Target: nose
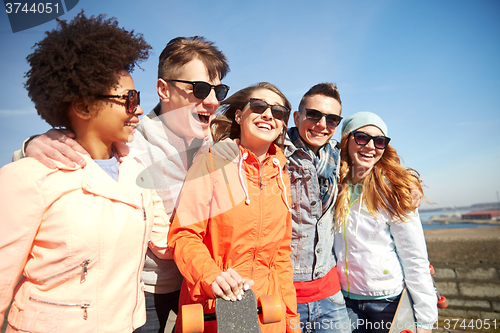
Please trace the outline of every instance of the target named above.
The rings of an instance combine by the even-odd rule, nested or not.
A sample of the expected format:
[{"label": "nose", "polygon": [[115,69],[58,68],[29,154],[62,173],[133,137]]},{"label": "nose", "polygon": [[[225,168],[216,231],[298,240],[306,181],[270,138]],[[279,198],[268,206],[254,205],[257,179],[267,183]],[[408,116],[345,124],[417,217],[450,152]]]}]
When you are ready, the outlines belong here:
[{"label": "nose", "polygon": [[204,105],[216,108],[220,105],[220,103],[217,99],[216,97],[215,90],[212,88],[209,94],[203,101],[203,103]]},{"label": "nose", "polygon": [[327,127],[326,122],[326,117],[323,115],[321,118],[316,124],[322,127],[322,128],[326,128]]},{"label": "nose", "polygon": [[375,149],[374,142],[374,141],[371,137],[370,139],[366,145],[365,146],[372,149]]},{"label": "nose", "polygon": [[134,113],[134,116],[139,116],[144,114],[144,111],[140,105],[138,105],[137,108]]},{"label": "nose", "polygon": [[260,115],[264,118],[271,119],[269,120],[273,119],[272,110],[271,112],[271,108],[270,106]]}]

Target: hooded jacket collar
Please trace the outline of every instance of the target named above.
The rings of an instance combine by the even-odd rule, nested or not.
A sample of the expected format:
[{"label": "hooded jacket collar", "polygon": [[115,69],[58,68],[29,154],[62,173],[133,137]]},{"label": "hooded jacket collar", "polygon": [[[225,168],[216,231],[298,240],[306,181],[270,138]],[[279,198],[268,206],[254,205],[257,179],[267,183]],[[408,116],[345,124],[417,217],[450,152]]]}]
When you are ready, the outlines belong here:
[{"label": "hooded jacket collar", "polygon": [[97,195],[125,203],[138,208],[137,200],[143,189],[141,185],[142,183],[146,184],[148,180],[137,176],[142,168],[139,161],[132,161],[135,159],[130,155],[119,159],[120,165],[119,169],[118,182],[113,179],[90,157],[86,155],[80,154],[88,164],[83,168],[78,165],[74,167],[69,167],[61,163],[56,161],[58,170],[63,171],[76,171],[81,170],[81,186],[84,190]]}]

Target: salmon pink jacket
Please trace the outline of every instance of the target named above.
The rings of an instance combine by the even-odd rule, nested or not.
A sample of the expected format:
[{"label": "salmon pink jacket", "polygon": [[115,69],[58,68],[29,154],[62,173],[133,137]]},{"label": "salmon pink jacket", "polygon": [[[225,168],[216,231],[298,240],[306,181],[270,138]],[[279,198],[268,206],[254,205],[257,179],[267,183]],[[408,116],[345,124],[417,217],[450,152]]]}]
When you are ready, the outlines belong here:
[{"label": "salmon pink jacket", "polygon": [[85,155],[86,167],[69,168],[59,163],[57,169],[49,169],[34,159],[28,158],[6,165],[0,171],[0,324],[14,294],[14,301],[9,311],[7,332],[130,332],[145,323],[145,304],[141,278],[141,273],[148,244],[160,256],[167,257],[171,255],[166,244],[169,222],[160,199],[151,188],[150,180],[145,172],[136,177],[144,167],[130,155],[121,161],[117,183],[91,159]]},{"label": "salmon pink jacket", "polygon": [[[238,164],[226,161],[209,153],[198,156],[189,170],[179,198],[179,202],[169,233],[169,246],[175,261],[184,278],[179,301],[180,314],[176,326],[176,332],[181,332],[182,306],[186,304],[201,303],[207,313],[214,312],[215,304],[211,286],[217,276],[231,267],[242,277],[254,280],[255,284],[252,289],[257,297],[273,294],[279,295],[282,301],[283,317],[280,323],[260,325],[262,332],[291,332],[299,321],[296,306],[296,295],[293,283],[293,270],[291,262],[291,242],[290,181],[285,169],[286,159],[277,146],[273,144],[262,164],[253,153],[240,146],[241,156]],[[206,323],[205,332],[216,332],[214,321]]]}]

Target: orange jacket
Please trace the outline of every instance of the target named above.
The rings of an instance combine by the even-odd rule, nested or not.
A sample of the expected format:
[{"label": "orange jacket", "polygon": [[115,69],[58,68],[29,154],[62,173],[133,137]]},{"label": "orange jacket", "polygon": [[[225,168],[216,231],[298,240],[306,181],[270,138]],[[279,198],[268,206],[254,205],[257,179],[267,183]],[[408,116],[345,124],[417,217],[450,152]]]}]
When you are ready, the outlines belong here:
[{"label": "orange jacket", "polygon": [[[211,285],[219,274],[229,268],[233,268],[244,278],[249,278],[255,281],[253,289],[257,297],[272,294],[281,295],[284,319],[280,323],[261,325],[262,332],[292,332],[290,321],[294,319],[295,325],[299,321],[296,306],[296,295],[293,283],[293,270],[291,262],[291,214],[288,207],[291,202],[289,177],[284,167],[286,163],[285,157],[276,146],[272,145],[269,150],[267,158],[261,164],[253,153],[240,146],[242,157],[238,165],[223,160],[209,153],[198,156],[189,170],[179,198],[178,206],[168,235],[168,244],[178,267],[185,278],[181,290],[179,305],[182,314],[182,304],[203,303],[206,312],[214,312],[215,303]],[[215,324],[209,322],[204,331],[209,332],[214,330]],[[181,332],[180,315],[176,327],[177,332]]]},{"label": "orange jacket", "polygon": [[143,172],[136,180],[136,176],[145,168],[132,157],[125,157],[120,165],[117,183],[90,158],[82,155],[87,163],[86,168],[70,168],[60,164],[58,169],[49,169],[30,157],[2,167],[0,173],[0,324],[14,293],[14,301],[9,312],[7,332],[131,332],[146,322],[144,294],[141,282],[141,273],[148,244],[157,256],[166,257],[170,256],[166,242],[166,235],[168,231],[168,217],[156,192],[150,189],[153,182]]}]

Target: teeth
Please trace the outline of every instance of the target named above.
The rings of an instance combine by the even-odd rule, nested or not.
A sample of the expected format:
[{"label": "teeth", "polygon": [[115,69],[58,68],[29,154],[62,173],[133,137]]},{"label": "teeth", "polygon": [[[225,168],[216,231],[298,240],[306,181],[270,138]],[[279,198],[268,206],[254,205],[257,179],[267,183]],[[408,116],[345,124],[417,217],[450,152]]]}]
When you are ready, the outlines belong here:
[{"label": "teeth", "polygon": [[207,112],[198,112],[199,115],[204,116],[210,117],[211,115],[211,113]]},{"label": "teeth", "polygon": [[125,126],[129,126],[134,128],[138,125],[136,123],[132,123],[129,122],[125,123]]},{"label": "teeth", "polygon": [[259,123],[257,126],[260,128],[262,128],[266,129],[271,130],[271,126],[268,124],[263,123]]},{"label": "teeth", "polygon": [[311,130],[310,129],[311,134],[313,134],[315,136],[326,136],[326,134],[324,133],[319,132]]},{"label": "teeth", "polygon": [[361,153],[359,154],[365,157],[372,158],[376,155],[374,155],[372,154]]}]

